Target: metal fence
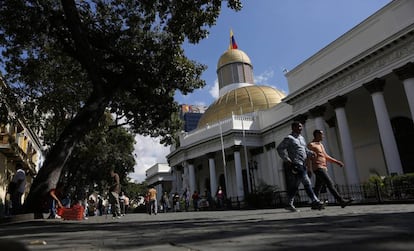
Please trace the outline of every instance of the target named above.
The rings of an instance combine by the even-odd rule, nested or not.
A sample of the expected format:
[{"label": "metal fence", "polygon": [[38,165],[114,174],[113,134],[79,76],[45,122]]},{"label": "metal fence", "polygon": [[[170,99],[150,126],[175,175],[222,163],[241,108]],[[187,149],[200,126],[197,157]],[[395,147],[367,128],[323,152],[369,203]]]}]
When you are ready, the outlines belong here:
[{"label": "metal fence", "polygon": [[[397,184],[378,182],[358,185],[344,186],[336,186],[337,189],[344,198],[353,199],[355,204],[371,204],[394,203],[414,203],[414,184]],[[227,207],[235,209],[244,207],[255,208],[280,208],[285,206],[287,201],[287,191],[277,191],[265,194],[259,193],[247,195],[245,202],[241,204],[237,197],[229,198]],[[310,200],[304,189],[300,189],[297,194],[295,200],[295,205],[300,206],[304,206],[309,204]],[[331,195],[329,191],[325,191],[319,195],[319,199],[329,204],[336,204],[335,198]]]}]

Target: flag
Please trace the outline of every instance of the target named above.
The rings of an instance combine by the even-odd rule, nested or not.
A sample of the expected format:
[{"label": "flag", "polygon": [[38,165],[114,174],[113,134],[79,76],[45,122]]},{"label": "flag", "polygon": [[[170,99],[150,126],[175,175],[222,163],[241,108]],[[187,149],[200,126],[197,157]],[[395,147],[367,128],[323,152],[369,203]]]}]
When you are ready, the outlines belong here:
[{"label": "flag", "polygon": [[230,42],[229,49],[238,49],[238,47],[235,40],[234,35],[232,30],[230,30]]}]

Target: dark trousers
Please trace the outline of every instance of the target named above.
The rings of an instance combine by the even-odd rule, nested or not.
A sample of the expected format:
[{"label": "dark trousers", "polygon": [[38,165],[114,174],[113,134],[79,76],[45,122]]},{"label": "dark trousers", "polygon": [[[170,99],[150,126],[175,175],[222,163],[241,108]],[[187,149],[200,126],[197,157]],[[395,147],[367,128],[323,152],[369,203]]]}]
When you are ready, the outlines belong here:
[{"label": "dark trousers", "polygon": [[334,183],[330,177],[327,171],[328,170],[324,168],[320,168],[313,172],[315,173],[316,179],[314,191],[317,197],[320,193],[323,186],[326,185],[331,194],[333,195],[335,199],[339,202],[343,201],[342,197],[336,189],[334,185]]},{"label": "dark trousers", "polygon": [[16,191],[11,196],[12,207],[12,211],[11,211],[13,215],[20,214],[22,213],[22,205],[21,200],[23,193]]}]

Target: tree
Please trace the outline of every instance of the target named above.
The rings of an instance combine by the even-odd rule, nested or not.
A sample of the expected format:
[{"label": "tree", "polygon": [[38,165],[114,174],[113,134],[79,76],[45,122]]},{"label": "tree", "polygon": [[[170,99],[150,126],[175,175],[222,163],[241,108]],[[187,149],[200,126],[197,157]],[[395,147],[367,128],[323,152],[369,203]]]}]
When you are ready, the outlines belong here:
[{"label": "tree", "polygon": [[[178,106],[174,99],[174,94],[177,90],[185,94],[205,85],[200,76],[205,67],[185,57],[181,46],[186,39],[191,43],[196,43],[207,36],[209,27],[213,26],[221,10],[221,0],[180,0],[174,1],[154,0],[132,1],[108,0],[94,0],[86,1],[64,0],[59,1],[47,0],[24,0],[8,1],[2,0],[0,6],[0,44],[3,48],[2,63],[6,72],[5,78],[21,101],[19,108],[27,117],[31,117],[41,125],[43,119],[49,115],[73,116],[49,151],[43,164],[31,188],[25,204],[27,212],[41,212],[39,199],[58,183],[62,169],[76,144],[83,136],[96,126],[99,119],[107,108],[136,133],[155,137],[160,136],[163,144],[170,144],[174,132],[179,129],[179,122],[171,115],[178,111]],[[72,105],[63,111],[53,110],[53,102],[66,102],[67,97]],[[228,7],[239,10],[241,5],[239,0],[227,0]],[[42,119],[36,119],[35,113],[43,115]],[[55,98],[61,94],[63,99]]]},{"label": "tree", "polygon": [[135,141],[134,136],[123,127],[119,127],[107,130],[112,125],[113,121],[110,114],[106,113],[101,120],[98,127],[89,132],[74,148],[73,152],[66,164],[66,168],[63,169],[63,174],[60,179],[65,191],[71,191],[71,195],[78,195],[83,194],[87,191],[91,192],[96,191],[103,195],[108,189],[109,185],[112,181],[109,173],[112,167],[119,174],[122,187],[126,187],[128,183],[127,175],[134,170],[135,160],[133,154]]}]

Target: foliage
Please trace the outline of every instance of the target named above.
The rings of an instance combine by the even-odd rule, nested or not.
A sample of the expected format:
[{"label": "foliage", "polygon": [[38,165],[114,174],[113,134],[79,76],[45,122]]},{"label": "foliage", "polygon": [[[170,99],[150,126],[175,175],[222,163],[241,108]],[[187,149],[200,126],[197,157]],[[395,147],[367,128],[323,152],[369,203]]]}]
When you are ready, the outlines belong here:
[{"label": "foliage", "polygon": [[[26,210],[40,210],[39,197],[44,196],[55,183],[75,146],[88,132],[95,128],[107,108],[115,115],[118,125],[127,123],[132,131],[139,134],[162,138],[161,143],[171,144],[174,133],[182,127],[177,116],[172,116],[178,112],[178,104],[173,100],[176,91],[186,94],[205,85],[200,76],[205,67],[187,58],[181,46],[186,39],[191,43],[196,43],[208,36],[208,28],[214,25],[221,9],[222,0],[189,0],[167,1],[162,0],[140,1],[100,0],[82,1],[69,0],[53,1],[15,0],[2,2],[0,6],[0,45],[3,49],[0,63],[6,71],[5,79],[12,89],[11,97],[18,97],[14,110],[29,120],[31,128],[38,127],[38,132],[49,126],[55,128],[55,124],[65,120],[55,118],[70,118],[61,133],[56,132],[57,140],[45,139],[51,146],[45,161],[32,186],[26,201]],[[227,6],[236,10],[241,8],[240,0],[227,0]]]},{"label": "foliage", "polygon": [[267,184],[262,181],[258,184],[258,185],[255,192],[251,193],[246,196],[246,200],[249,205],[250,206],[256,208],[266,208],[275,207],[275,206],[277,202],[275,197],[279,196],[279,191],[280,191],[278,186],[274,186]]},{"label": "foliage", "polygon": [[122,189],[129,198],[136,201],[139,196],[144,196],[146,193],[148,189],[147,186],[149,185],[145,182],[139,183],[128,182]]},{"label": "foliage", "polygon": [[113,122],[109,113],[101,119],[100,126],[88,133],[75,147],[72,154],[67,163],[60,180],[64,185],[66,191],[71,191],[71,194],[79,195],[87,191],[91,192],[96,191],[100,194],[105,194],[111,181],[109,173],[112,167],[119,174],[122,187],[128,184],[127,175],[134,170],[135,161],[133,156],[134,146],[134,136],[125,129],[120,127],[109,130],[108,129]]},{"label": "foliage", "polygon": [[[2,61],[6,70],[5,78],[23,102],[21,111],[33,127],[46,126],[50,118],[59,117],[74,117],[93,94],[106,98],[106,106],[137,133],[147,135],[163,137],[162,143],[170,144],[175,131],[180,127],[179,119],[172,119],[171,115],[179,110],[173,98],[176,90],[186,94],[206,84],[199,77],[206,67],[186,58],[181,47],[186,37],[189,42],[196,43],[208,35],[207,28],[213,25],[221,10],[221,1],[125,1],[111,0],[75,1],[68,0],[56,1],[5,1],[0,10],[0,45],[4,46]],[[236,9],[241,7],[239,1],[228,1],[229,6]],[[55,107],[66,107],[61,110]]]},{"label": "foliage", "polygon": [[410,173],[406,174],[400,175],[382,176],[376,175],[370,177],[367,182],[363,183],[364,192],[365,198],[371,198],[375,197],[380,201],[391,199],[410,199],[414,198],[414,173]]}]

